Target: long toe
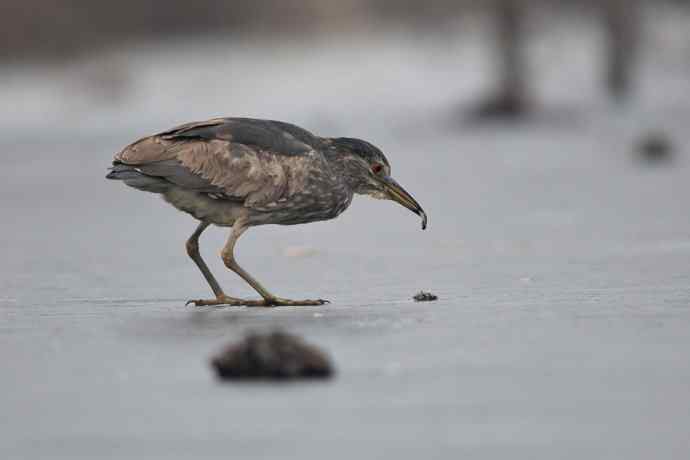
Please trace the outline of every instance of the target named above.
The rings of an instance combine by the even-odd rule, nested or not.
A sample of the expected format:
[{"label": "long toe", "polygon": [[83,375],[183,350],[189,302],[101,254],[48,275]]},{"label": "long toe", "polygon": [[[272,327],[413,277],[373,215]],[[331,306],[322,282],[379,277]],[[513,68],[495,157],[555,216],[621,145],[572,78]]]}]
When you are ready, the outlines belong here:
[{"label": "long toe", "polygon": [[294,300],[281,298],[273,298],[269,299],[265,299],[263,306],[271,307],[284,306],[319,306],[324,305],[330,303],[328,300],[320,299]]},{"label": "long toe", "polygon": [[226,296],[222,296],[214,299],[202,299],[190,300],[186,302],[186,305],[192,305],[197,307],[206,306],[220,306],[224,305],[231,306],[262,306],[266,303],[262,300],[253,300],[243,299]]}]

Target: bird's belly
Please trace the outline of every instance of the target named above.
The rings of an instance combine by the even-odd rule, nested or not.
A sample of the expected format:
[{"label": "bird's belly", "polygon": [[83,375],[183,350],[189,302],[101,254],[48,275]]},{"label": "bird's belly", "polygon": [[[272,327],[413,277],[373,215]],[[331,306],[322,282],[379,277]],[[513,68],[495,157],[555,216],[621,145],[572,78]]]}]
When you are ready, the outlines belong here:
[{"label": "bird's belly", "polygon": [[246,214],[246,209],[239,203],[234,203],[230,201],[213,199],[204,194],[199,193],[186,190],[178,187],[174,187],[163,194],[165,200],[176,208],[191,215],[199,220],[209,222],[221,226],[232,226],[236,220]]}]

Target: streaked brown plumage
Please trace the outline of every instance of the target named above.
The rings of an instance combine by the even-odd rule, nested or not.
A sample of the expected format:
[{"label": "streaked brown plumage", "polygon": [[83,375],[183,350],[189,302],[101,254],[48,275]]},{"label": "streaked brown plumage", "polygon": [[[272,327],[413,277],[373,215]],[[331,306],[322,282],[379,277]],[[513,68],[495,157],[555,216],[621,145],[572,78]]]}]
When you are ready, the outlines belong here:
[{"label": "streaked brown plumage", "polygon": [[[190,301],[198,305],[321,305],[323,300],[289,300],[275,297],[238,265],[234,258],[234,245],[241,234],[251,226],[267,224],[289,225],[331,219],[337,216],[350,205],[354,192],[394,200],[423,217],[423,228],[427,217],[417,202],[390,177],[390,165],[380,150],[365,141],[349,138],[322,138],[294,125],[276,121],[241,118],[218,118],[205,121],[185,124],[164,132],[138,140],[116,154],[108,178],[120,180],[137,189],[160,194],[172,205],[202,221],[187,243],[187,251],[202,272],[217,299]],[[222,252],[224,263],[251,285],[264,299],[259,301],[238,299],[226,296],[198,252],[198,237],[209,224],[232,227],[232,232]]]}]

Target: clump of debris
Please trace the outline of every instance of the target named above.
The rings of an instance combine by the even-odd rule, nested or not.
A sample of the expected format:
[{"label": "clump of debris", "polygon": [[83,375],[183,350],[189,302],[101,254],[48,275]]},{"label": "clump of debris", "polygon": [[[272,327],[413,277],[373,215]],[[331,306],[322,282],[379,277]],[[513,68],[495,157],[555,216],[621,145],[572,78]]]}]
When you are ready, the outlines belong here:
[{"label": "clump of debris", "polygon": [[280,380],[304,378],[327,378],[333,375],[334,371],[332,364],[326,354],[314,346],[306,343],[299,337],[278,330],[268,333],[251,333],[242,341],[228,345],[225,349],[211,360],[211,364],[220,379],[271,379]]},{"label": "clump of debris", "polygon": [[430,301],[434,301],[438,299],[439,298],[435,295],[429,292],[420,291],[420,292],[416,294],[413,298],[415,301],[419,302]]}]

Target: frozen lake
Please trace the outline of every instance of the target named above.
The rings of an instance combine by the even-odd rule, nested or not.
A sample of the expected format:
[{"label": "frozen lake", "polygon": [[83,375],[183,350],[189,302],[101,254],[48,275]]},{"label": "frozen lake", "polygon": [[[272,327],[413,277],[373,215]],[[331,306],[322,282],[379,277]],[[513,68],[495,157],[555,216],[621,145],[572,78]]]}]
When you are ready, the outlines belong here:
[{"label": "frozen lake", "polygon": [[[673,74],[643,74],[638,99],[619,111],[600,101],[586,39],[576,42],[573,62],[555,65],[564,74],[545,82],[543,98],[568,112],[567,118],[546,116],[515,126],[453,124],[449,116],[460,104],[476,98],[487,69],[478,46],[458,42],[411,41],[322,45],[308,52],[298,46],[203,44],[144,49],[111,57],[122,74],[123,95],[103,109],[89,109],[103,94],[90,92],[88,72],[77,66],[46,75],[33,68],[8,72],[3,88],[0,188],[0,358],[5,366],[0,383],[0,457],[7,459],[371,458],[602,459],[685,458],[690,450],[690,175],[689,154],[690,82]],[[219,115],[247,115],[289,120],[323,135],[360,136],[380,146],[390,159],[395,177],[418,199],[430,216],[429,230],[421,232],[417,217],[396,204],[360,198],[336,221],[293,227],[265,227],[251,230],[238,242],[238,260],[279,296],[330,298],[328,306],[269,309],[184,307],[185,300],[209,295],[208,288],[183,248],[196,223],[154,197],[103,179],[113,153],[136,138],[181,122]],[[338,374],[329,382],[289,384],[220,384],[213,378],[207,359],[227,342],[277,325],[325,348],[334,359]],[[674,161],[654,167],[637,161],[632,151],[638,135],[663,126],[678,147]],[[218,258],[227,230],[211,229],[202,237],[202,252],[229,295],[254,295]],[[440,301],[417,304],[410,299],[421,288],[436,293]],[[551,66],[562,49],[544,49],[539,56]]]}]

